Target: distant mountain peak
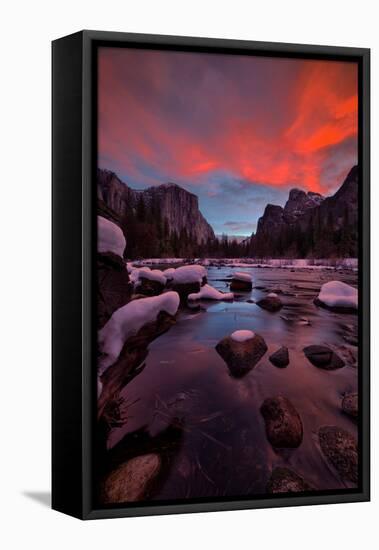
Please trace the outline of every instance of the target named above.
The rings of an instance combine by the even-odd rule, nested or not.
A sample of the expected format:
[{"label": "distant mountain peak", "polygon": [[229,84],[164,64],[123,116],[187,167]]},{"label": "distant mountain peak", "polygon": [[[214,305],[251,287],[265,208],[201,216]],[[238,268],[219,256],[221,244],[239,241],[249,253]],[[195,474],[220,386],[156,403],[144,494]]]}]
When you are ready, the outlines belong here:
[{"label": "distant mountain peak", "polygon": [[326,198],[319,194],[311,191],[307,192],[297,188],[291,189],[284,209],[279,206],[268,204],[265,209],[262,217],[258,220],[257,231],[255,235],[251,237],[252,251],[254,255],[265,257],[328,257],[333,256],[348,257],[356,257],[357,253],[358,195],[357,190],[359,169],[355,165],[349,172],[342,184],[334,195]]}]

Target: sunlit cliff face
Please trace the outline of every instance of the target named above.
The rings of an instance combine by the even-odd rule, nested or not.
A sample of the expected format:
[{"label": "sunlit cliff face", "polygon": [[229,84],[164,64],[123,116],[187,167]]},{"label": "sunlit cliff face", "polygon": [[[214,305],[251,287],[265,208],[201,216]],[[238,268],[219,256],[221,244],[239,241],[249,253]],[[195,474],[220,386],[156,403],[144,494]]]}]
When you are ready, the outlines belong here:
[{"label": "sunlit cliff face", "polygon": [[124,181],[138,188],[174,181],[198,195],[202,211],[217,232],[250,234],[266,203],[284,204],[291,186],[331,195],[340,185],[351,166],[357,162],[357,67],[355,63],[193,53],[109,48],[101,48],[99,52],[98,91],[98,142],[99,166],[116,171]]}]

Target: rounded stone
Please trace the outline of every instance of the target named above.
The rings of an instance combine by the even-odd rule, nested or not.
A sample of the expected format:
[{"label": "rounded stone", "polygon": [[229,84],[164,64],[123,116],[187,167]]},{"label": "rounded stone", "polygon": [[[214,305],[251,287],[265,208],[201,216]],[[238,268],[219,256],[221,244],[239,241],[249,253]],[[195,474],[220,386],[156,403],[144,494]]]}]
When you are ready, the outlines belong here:
[{"label": "rounded stone", "polygon": [[344,367],[345,365],[344,361],[332,350],[329,347],[320,345],[312,345],[306,347],[303,349],[304,353],[309,361],[315,366],[327,370],[335,370]]},{"label": "rounded stone", "polygon": [[278,467],[273,470],[267,486],[267,492],[272,494],[283,493],[295,493],[300,492],[311,491],[312,487],[300,476],[293,471],[288,468],[284,467]]},{"label": "rounded stone", "polygon": [[284,346],[280,348],[275,352],[271,355],[269,357],[270,362],[275,366],[279,368],[284,368],[288,366],[289,362],[289,355],[288,348]]},{"label": "rounded stone", "polygon": [[320,428],[319,433],[319,439],[322,452],[327,459],[333,466],[338,473],[341,479],[345,481],[358,482],[358,449],[356,439],[350,433],[343,429],[336,426],[325,426]]},{"label": "rounded stone", "polygon": [[224,337],[216,346],[216,350],[226,363],[232,375],[236,377],[241,377],[255,367],[256,365],[266,352],[268,348],[263,337],[255,333],[253,337],[244,341],[236,341],[230,336]]},{"label": "rounded stone", "polygon": [[153,453],[133,458],[122,464],[108,475],[103,484],[103,499],[104,504],[131,502],[139,501],[145,498],[154,479],[155,480],[161,468],[161,459],[158,454]]},{"label": "rounded stone", "polygon": [[260,410],[265,422],[266,434],[269,441],[274,448],[296,448],[300,446],[303,438],[303,427],[301,417],[296,409],[289,399],[281,396],[266,399],[261,406]]}]

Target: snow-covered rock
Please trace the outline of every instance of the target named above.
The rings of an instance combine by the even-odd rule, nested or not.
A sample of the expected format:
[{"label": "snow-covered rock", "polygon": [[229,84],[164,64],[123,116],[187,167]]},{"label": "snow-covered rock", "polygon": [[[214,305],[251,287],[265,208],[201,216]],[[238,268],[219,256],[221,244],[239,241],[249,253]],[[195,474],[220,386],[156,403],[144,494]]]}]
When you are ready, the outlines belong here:
[{"label": "snow-covered rock", "polygon": [[168,268],[164,270],[163,273],[167,280],[168,281],[172,280],[173,278],[173,276],[176,270],[175,268]]},{"label": "snow-covered rock", "polygon": [[199,292],[189,294],[188,299],[191,300],[202,300],[200,299],[209,300],[234,300],[234,293],[223,293],[219,291],[213,287],[208,284],[204,284],[206,285],[202,286]]},{"label": "snow-covered rock", "polygon": [[173,274],[172,272],[172,278],[173,282],[177,284],[202,283],[203,278],[207,276],[207,271],[203,266],[197,265],[190,265],[177,268]]},{"label": "snow-covered rock", "polygon": [[231,335],[231,339],[237,342],[244,342],[253,338],[254,338],[255,334],[253,331],[249,330],[236,330],[238,331],[234,331]]},{"label": "snow-covered rock", "polygon": [[116,311],[105,325],[99,332],[99,346],[102,356],[100,360],[99,369],[101,373],[103,372],[117,360],[126,340],[137,333],[145,324],[155,321],[159,313],[163,311],[170,315],[175,315],[179,306],[179,295],[175,292],[171,291],[160,295],[152,297],[138,299],[130,302]]},{"label": "snow-covered rock", "polygon": [[322,285],[320,292],[316,301],[318,305],[322,305],[328,308],[337,309],[356,310],[358,307],[358,291],[353,287],[341,281],[330,281]]},{"label": "snow-covered rock", "polygon": [[139,279],[144,278],[149,280],[158,282],[165,286],[166,282],[166,278],[164,274],[161,270],[155,269],[154,270],[150,270],[148,271],[144,270],[140,270],[139,275]]},{"label": "snow-covered rock", "polygon": [[118,256],[122,257],[126,246],[126,241],[123,233],[121,229],[116,224],[105,218],[101,216],[97,216],[98,224],[98,251],[102,253],[111,252],[118,255]]},{"label": "snow-covered rock", "polygon": [[151,296],[158,295],[162,293],[165,287],[167,282],[166,278],[161,270],[155,269],[154,270],[144,271],[140,270],[139,275],[138,288],[138,292],[147,296]]},{"label": "snow-covered rock", "polygon": [[237,330],[229,336],[224,337],[216,346],[216,350],[225,362],[229,369],[232,376],[237,377],[241,377],[254,368],[267,351],[267,346],[264,340],[260,335],[248,330]]},{"label": "snow-covered rock", "polygon": [[249,273],[243,272],[235,272],[233,275],[233,279],[246,282],[252,282],[252,277]]},{"label": "snow-covered rock", "polygon": [[233,274],[230,289],[234,291],[250,291],[252,288],[252,277],[249,273],[243,272],[236,272],[234,273]]}]

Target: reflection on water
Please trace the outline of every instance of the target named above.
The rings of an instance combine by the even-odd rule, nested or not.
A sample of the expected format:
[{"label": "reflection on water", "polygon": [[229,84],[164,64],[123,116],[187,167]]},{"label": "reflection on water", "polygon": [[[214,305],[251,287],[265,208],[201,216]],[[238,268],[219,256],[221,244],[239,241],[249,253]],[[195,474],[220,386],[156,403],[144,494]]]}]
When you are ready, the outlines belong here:
[{"label": "reflection on water", "polygon": [[[357,426],[341,412],[341,397],[346,392],[357,391],[357,348],[347,343],[347,336],[357,336],[357,315],[338,314],[315,307],[313,300],[322,284],[334,278],[356,286],[357,274],[350,271],[239,268],[252,274],[254,287],[251,292],[241,294],[234,302],[202,302],[199,311],[184,310],[179,313],[177,324],[151,344],[145,370],[125,388],[123,397],[136,402],[130,411],[130,417],[125,425],[112,431],[109,441],[111,447],[126,434],[146,425],[153,436],[174,420],[183,428],[184,443],[172,463],[168,477],[154,499],[177,499],[191,497],[234,496],[252,495],[264,492],[272,467],[288,466],[304,477],[314,487],[321,490],[347,487],[330,468],[321,454],[316,435],[321,425],[338,425],[356,436]],[[263,419],[259,410],[264,399],[280,394],[289,398],[300,413],[304,427],[304,439],[299,449],[277,453],[267,441]],[[263,335],[269,350],[255,368],[242,379],[232,378],[225,363],[214,349],[221,338],[238,329],[249,329]],[[338,371],[324,371],[312,366],[304,356],[302,349],[310,344],[327,344],[345,359],[348,365]],[[269,291],[278,292],[285,306],[279,313],[270,313],[247,301],[257,300]],[[228,291],[228,279],[234,270],[228,267],[208,267],[209,283],[222,291]],[[282,345],[289,347],[290,363],[286,369],[275,368],[267,358]]]}]

